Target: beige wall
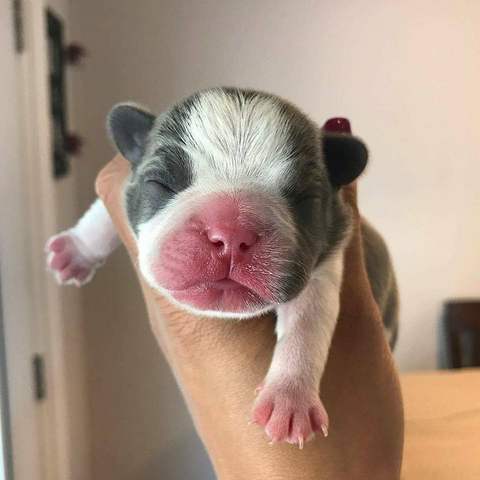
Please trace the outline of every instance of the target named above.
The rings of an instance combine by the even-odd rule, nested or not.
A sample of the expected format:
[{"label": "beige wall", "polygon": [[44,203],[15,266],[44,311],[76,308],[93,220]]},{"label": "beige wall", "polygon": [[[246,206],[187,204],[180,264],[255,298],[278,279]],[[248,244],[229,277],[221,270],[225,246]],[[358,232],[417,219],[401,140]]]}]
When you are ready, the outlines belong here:
[{"label": "beige wall", "polygon": [[[117,101],[133,99],[159,111],[195,89],[213,85],[240,85],[269,90],[291,99],[320,122],[333,114],[351,117],[355,131],[369,143],[371,154],[370,168],[360,184],[362,210],[387,237],[396,264],[402,299],[401,334],[396,355],[401,369],[433,368],[436,364],[437,327],[444,298],[480,294],[478,241],[480,237],[480,197],[476,185],[480,172],[478,136],[480,125],[480,53],[480,2],[460,1],[407,0],[402,2],[380,0],[360,1],[267,0],[261,1],[108,0],[72,2],[73,36],[86,45],[90,56],[75,76],[75,116],[79,130],[88,140],[78,173],[81,205],[86,206],[93,198],[92,184],[96,172],[114,153],[105,138],[104,121],[109,108]],[[124,254],[119,252],[93,283],[83,290],[88,354],[95,478],[189,478],[188,472],[178,470],[182,456],[198,450],[173,380],[149,333],[139,292]]]}]

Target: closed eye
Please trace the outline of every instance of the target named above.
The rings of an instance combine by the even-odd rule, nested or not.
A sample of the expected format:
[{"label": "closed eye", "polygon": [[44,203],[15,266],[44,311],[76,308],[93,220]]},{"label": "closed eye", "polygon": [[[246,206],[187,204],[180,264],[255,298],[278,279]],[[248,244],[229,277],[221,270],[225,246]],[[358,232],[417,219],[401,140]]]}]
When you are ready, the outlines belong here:
[{"label": "closed eye", "polygon": [[146,184],[153,185],[173,194],[177,194],[178,193],[167,184],[163,181],[158,179],[156,179],[151,178],[146,180]]}]

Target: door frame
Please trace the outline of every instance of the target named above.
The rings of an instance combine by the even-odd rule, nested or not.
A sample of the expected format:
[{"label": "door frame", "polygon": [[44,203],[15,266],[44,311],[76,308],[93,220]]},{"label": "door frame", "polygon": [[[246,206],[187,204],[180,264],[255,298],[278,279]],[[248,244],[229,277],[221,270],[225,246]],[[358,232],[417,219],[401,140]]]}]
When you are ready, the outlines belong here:
[{"label": "door frame", "polygon": [[[20,165],[24,187],[25,214],[18,219],[24,234],[28,239],[28,265],[29,285],[28,300],[30,312],[29,325],[22,334],[22,356],[15,352],[15,344],[8,343],[11,338],[17,344],[20,340],[20,335],[9,335],[15,328],[15,319],[4,316],[4,324],[6,336],[7,376],[8,387],[11,392],[10,405],[16,409],[19,401],[32,413],[33,423],[30,440],[34,448],[26,449],[16,443],[18,429],[26,427],[12,417],[13,468],[16,480],[64,480],[73,478],[74,454],[68,420],[69,416],[67,384],[64,318],[59,290],[46,272],[43,247],[46,237],[57,229],[57,207],[51,161],[52,154],[51,141],[47,46],[45,13],[49,0],[22,0],[22,20],[25,49],[15,55],[19,138],[21,145]],[[33,370],[27,371],[26,363],[30,361],[35,353],[43,357],[47,396],[40,402],[35,401],[33,393]],[[35,475],[27,477],[27,461],[35,464]],[[12,0],[0,0],[6,4],[11,8]],[[9,278],[3,278],[5,291],[10,286],[4,284]],[[34,460],[27,458],[27,453],[36,456]],[[13,49],[13,12],[11,33]],[[0,228],[6,227],[3,223],[0,218]]]},{"label": "door frame", "polygon": [[7,361],[3,312],[2,288],[1,279],[1,269],[0,272],[0,477],[9,480],[13,479],[13,466],[12,443],[11,427],[10,408],[10,401],[7,372]]}]

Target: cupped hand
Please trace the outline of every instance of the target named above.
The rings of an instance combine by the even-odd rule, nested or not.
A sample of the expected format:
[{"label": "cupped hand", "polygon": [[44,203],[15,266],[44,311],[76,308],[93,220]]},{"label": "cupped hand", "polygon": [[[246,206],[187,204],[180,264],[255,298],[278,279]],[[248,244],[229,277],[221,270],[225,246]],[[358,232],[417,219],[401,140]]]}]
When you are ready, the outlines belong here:
[{"label": "cupped hand", "polygon": [[[372,295],[366,272],[360,234],[360,225],[355,186],[351,185],[343,190],[344,200],[351,206],[354,222],[354,232],[346,254],[341,296],[341,310],[322,383],[322,396],[330,417],[330,433],[328,438],[318,437],[300,450],[288,444],[269,445],[264,432],[250,422],[255,389],[261,382],[270,362],[275,342],[273,315],[268,315],[251,320],[230,321],[192,316],[173,305],[146,284],[139,275],[152,330],[175,375],[186,400],[198,431],[207,449],[220,480],[325,480],[396,479],[400,477],[403,442],[403,411],[397,374],[383,333],[380,315]],[[107,208],[138,273],[136,243],[125,216],[122,192],[130,172],[129,163],[118,154],[97,176],[96,191]]]}]

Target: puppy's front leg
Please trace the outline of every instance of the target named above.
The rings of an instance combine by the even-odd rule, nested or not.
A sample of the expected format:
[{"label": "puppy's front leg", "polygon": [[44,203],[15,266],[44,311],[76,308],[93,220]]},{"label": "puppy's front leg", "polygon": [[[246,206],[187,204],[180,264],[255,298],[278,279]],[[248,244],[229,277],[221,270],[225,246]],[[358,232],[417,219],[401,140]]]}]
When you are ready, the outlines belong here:
[{"label": "puppy's front leg", "polygon": [[256,401],[253,416],[255,422],[265,427],[266,432],[272,441],[285,441],[298,444],[301,449],[305,441],[312,437],[315,432],[320,431],[326,436],[328,432],[328,416],[319,397],[319,386],[326,362],[339,311],[339,298],[343,264],[343,250],[335,252],[318,266],[304,290],[293,300],[277,307],[277,340],[270,368],[264,382],[259,388],[259,395]]},{"label": "puppy's front leg", "polygon": [[97,199],[85,213],[75,226],[52,237],[48,241],[46,246],[47,260],[47,265],[52,271],[60,284],[69,284],[80,286],[88,282],[93,276],[96,270],[120,243],[117,233],[109,214],[101,200]]}]

